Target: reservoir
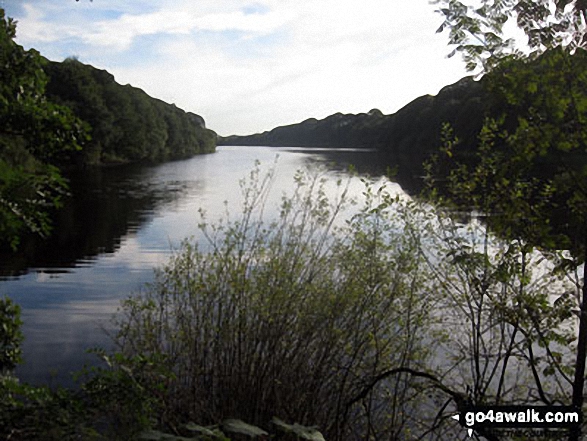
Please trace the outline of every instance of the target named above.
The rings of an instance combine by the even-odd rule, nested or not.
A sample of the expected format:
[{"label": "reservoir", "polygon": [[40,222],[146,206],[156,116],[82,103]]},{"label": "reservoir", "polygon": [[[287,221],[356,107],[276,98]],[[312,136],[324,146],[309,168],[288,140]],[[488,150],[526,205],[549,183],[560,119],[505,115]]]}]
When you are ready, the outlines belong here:
[{"label": "reservoir", "polygon": [[[212,223],[228,211],[233,219],[237,219],[240,212],[241,192],[239,182],[247,177],[258,162],[262,171],[276,168],[265,216],[269,218],[277,214],[277,206],[282,195],[293,189],[293,178],[296,171],[308,167],[322,167],[324,177],[331,181],[351,179],[351,192],[360,197],[363,188],[359,178],[368,175],[379,179],[386,171],[375,151],[365,150],[221,146],[216,153],[158,165],[131,165],[83,171],[70,176],[72,194],[59,214],[52,237],[44,242],[24,242],[18,256],[0,256],[0,296],[9,295],[22,309],[24,343],[22,347],[24,362],[16,371],[21,380],[35,385],[74,386],[70,372],[79,371],[86,363],[95,364],[99,359],[86,350],[98,347],[108,349],[113,346],[107,333],[114,331],[111,321],[121,301],[153,279],[153,268],[164,264],[183,239],[192,236],[196,241],[201,210],[205,212],[207,221]],[[348,168],[352,164],[358,174],[351,178]],[[397,191],[402,191],[397,184],[389,183]]]}]

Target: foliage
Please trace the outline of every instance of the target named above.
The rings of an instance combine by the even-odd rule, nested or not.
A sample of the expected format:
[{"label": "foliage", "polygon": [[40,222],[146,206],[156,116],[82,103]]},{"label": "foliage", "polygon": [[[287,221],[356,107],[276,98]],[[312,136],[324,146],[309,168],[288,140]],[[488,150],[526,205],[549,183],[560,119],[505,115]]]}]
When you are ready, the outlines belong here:
[{"label": "foliage", "polygon": [[[504,99],[501,116],[487,121],[479,136],[481,145],[475,165],[453,164],[449,186],[460,201],[474,194],[467,207],[477,209],[488,216],[488,224],[509,241],[517,241],[522,263],[535,244],[552,254],[560,264],[548,270],[551,275],[562,274],[575,282],[568,295],[558,298],[568,300],[567,315],[573,306],[580,307],[578,327],[572,321],[569,326],[577,335],[574,369],[569,369],[571,354],[562,358],[556,346],[565,346],[565,337],[558,340],[556,334],[545,337],[537,322],[546,319],[545,310],[533,307],[530,315],[541,345],[563,379],[563,384],[567,403],[572,389],[572,404],[579,409],[583,405],[585,366],[587,351],[587,286],[584,282],[587,267],[583,266],[583,282],[577,275],[579,265],[585,262],[587,213],[585,204],[587,175],[584,164],[587,153],[585,115],[587,104],[585,93],[586,4],[583,0],[539,1],[515,0],[505,1],[483,1],[480,6],[471,7],[454,0],[439,0],[445,20],[439,31],[448,26],[450,33],[449,42],[462,52],[469,69],[481,68],[481,73],[490,72],[489,83],[492,90]],[[505,37],[504,24],[513,16],[528,40],[526,49]],[[531,356],[529,367],[539,387],[538,361]],[[572,430],[568,439],[579,440],[580,430]],[[548,402],[544,389],[538,387],[541,401]],[[546,372],[553,374],[552,365]]]},{"label": "foliage", "polygon": [[73,116],[69,109],[56,105],[45,98],[44,93],[47,78],[43,71],[44,61],[35,50],[26,51],[14,42],[16,27],[13,20],[5,17],[4,10],[0,9],[0,93],[0,230],[2,241],[16,249],[21,234],[27,230],[44,236],[50,231],[49,216],[50,208],[59,206],[61,197],[66,189],[65,183],[56,168],[51,165],[66,162],[69,155],[80,149],[81,144],[86,140],[85,125]]},{"label": "foliage", "polygon": [[426,254],[434,270],[439,293],[443,299],[443,323],[450,328],[454,336],[444,341],[446,371],[456,374],[468,387],[460,392],[472,404],[527,403],[532,402],[551,404],[569,399],[569,378],[571,374],[568,363],[572,354],[568,347],[577,339],[571,326],[575,318],[572,310],[576,305],[571,294],[576,293],[576,284],[553,271],[559,256],[541,253],[520,239],[504,240],[493,235],[479,218],[466,218],[465,222],[457,221],[454,212],[449,212],[444,216],[440,217],[433,228],[428,227]]},{"label": "foliage", "polygon": [[[412,411],[421,394],[401,371],[393,380],[371,383],[379,374],[397,366],[419,368],[428,354],[420,334],[426,328],[435,300],[423,297],[424,263],[414,251],[414,237],[400,233],[405,226],[381,205],[383,189],[366,191],[367,205],[344,226],[335,223],[348,201],[344,188],[338,200],[331,203],[318,176],[298,174],[294,194],[282,200],[280,218],[266,225],[261,217],[271,177],[262,178],[256,169],[243,189],[244,199],[243,217],[237,221],[223,219],[220,223],[199,225],[208,241],[201,245],[186,241],[167,265],[158,271],[153,285],[124,302],[117,340],[125,357],[142,356],[158,360],[158,364],[131,368],[140,384],[153,384],[156,377],[160,386],[154,393],[165,410],[160,411],[162,427],[175,427],[182,421],[199,421],[209,425],[232,416],[265,428],[276,414],[304,425],[316,424],[327,439],[364,439],[365,434],[401,436],[411,426],[416,415]],[[172,373],[163,382],[157,374],[158,368]]]},{"label": "foliage", "polygon": [[12,370],[21,360],[21,352],[20,347],[23,337],[20,328],[22,323],[20,319],[20,310],[19,306],[13,303],[9,298],[6,297],[0,300],[0,375],[4,374]]},{"label": "foliage", "polygon": [[439,134],[443,123],[450,122],[465,146],[475,144],[476,134],[483,123],[483,115],[489,102],[487,93],[483,84],[467,77],[445,87],[435,96],[426,95],[415,99],[393,114],[385,115],[375,109],[367,113],[353,114],[345,114],[337,113],[320,120],[312,118],[296,124],[278,127],[264,133],[247,136],[239,136],[219,137],[218,142],[225,145],[301,146],[316,147],[345,147],[377,149],[380,163],[397,167],[399,173],[396,177],[405,190],[414,194],[418,192],[420,182],[413,177],[422,175],[422,164],[432,153],[437,151],[440,140]]},{"label": "foliage", "polygon": [[[444,26],[450,29],[450,42],[465,52],[465,58],[481,65],[488,74],[482,79],[494,100],[491,114],[478,134],[479,147],[472,161],[464,161],[455,152],[459,141],[450,134],[445,140],[445,156],[431,173],[439,177],[432,185],[440,188],[462,207],[477,209],[491,215],[487,219],[493,229],[508,239],[519,238],[548,250],[566,249],[570,251],[576,266],[584,260],[586,234],[587,158],[587,95],[587,55],[583,46],[585,28],[584,15],[586,6],[583,1],[530,2],[522,0],[498,2],[484,1],[481,9],[468,7],[459,2],[441,0]],[[516,49],[513,42],[505,39],[503,25],[508,18],[516,16],[519,27],[527,34],[532,52],[527,55]],[[473,51],[464,43],[472,39],[478,40]]]},{"label": "foliage", "polygon": [[59,388],[53,390],[46,386],[38,387],[22,383],[12,375],[12,370],[20,360],[22,336],[20,329],[19,307],[6,298],[0,304],[1,331],[0,336],[1,345],[0,397],[0,438],[18,441],[41,440],[45,441],[60,440],[125,440],[134,439],[141,432],[153,424],[154,402],[117,358],[113,363],[101,351],[97,352],[110,362],[107,367],[93,367],[86,374],[85,381],[77,391]]},{"label": "foliage", "polygon": [[113,76],[107,72],[82,63],[73,58],[68,58],[61,63],[49,62],[45,69],[49,77],[46,94],[52,99],[71,108],[76,116],[87,122],[91,126],[92,140],[75,159],[84,164],[95,164],[113,162],[146,161],[160,161],[185,158],[196,154],[214,152],[216,134],[205,128],[203,119],[195,114],[185,112],[177,107],[152,98],[140,89],[115,83]]},{"label": "foliage", "polygon": [[[447,439],[455,434],[454,421],[449,417],[468,406],[496,404],[546,404],[561,403],[569,400],[572,375],[569,363],[573,355],[576,337],[573,331],[575,299],[572,294],[577,294],[578,282],[563,277],[553,269],[564,255],[537,252],[521,240],[506,240],[493,234],[478,218],[462,215],[443,206],[432,206],[416,201],[403,203],[387,199],[388,204],[406,223],[405,233],[417,239],[414,251],[428,264],[427,271],[422,271],[428,279],[421,294],[429,301],[434,298],[434,308],[423,336],[424,340],[434,342],[426,367],[418,370],[394,369],[379,375],[378,379],[385,379],[403,372],[427,384],[429,400],[422,403],[415,410],[422,418],[412,429],[413,435],[427,433],[431,439]],[[470,180],[478,183],[477,176],[470,176]],[[494,440],[494,435],[483,434]]]},{"label": "foliage", "polygon": [[[434,0],[433,3],[440,5],[438,12],[445,18],[437,32],[449,29],[449,44],[455,46],[449,57],[460,51],[469,70],[479,69],[482,73],[490,71],[509,58],[535,58],[545,50],[560,47],[570,53],[587,48],[585,13],[587,9],[587,3],[583,0],[483,0],[479,2],[463,2],[456,0]],[[527,38],[526,47],[513,38],[505,25],[512,19]]]},{"label": "foliage", "polygon": [[16,27],[14,20],[5,18],[4,10],[0,9],[0,74],[0,134],[4,138],[22,138],[25,142],[25,147],[34,157],[42,162],[57,162],[68,152],[77,150],[85,140],[84,125],[73,117],[69,109],[56,105],[45,98],[44,94],[47,78],[43,70],[45,62],[36,50],[26,51],[14,42]]},{"label": "foliage", "polygon": [[85,371],[83,376],[85,380],[81,385],[81,394],[84,400],[84,405],[88,412],[88,421],[93,421],[95,425],[99,426],[100,434],[107,439],[118,440],[134,439],[143,431],[156,423],[156,416],[160,410],[156,392],[161,389],[167,374],[161,371],[152,383],[140,382],[133,373],[133,369],[137,370],[142,369],[146,366],[151,366],[155,363],[146,357],[140,356],[126,359],[119,354],[108,357],[102,349],[93,350],[106,365],[93,366]]},{"label": "foliage", "polygon": [[[216,135],[212,131],[205,129],[203,120],[198,116],[151,98],[139,89],[118,85],[110,74],[82,64],[72,58],[60,63],[48,62],[33,49],[26,51],[15,43],[16,25],[0,8],[0,121],[0,230],[2,246],[8,245],[14,250],[18,247],[22,235],[31,232],[45,238],[50,232],[53,210],[61,206],[62,198],[67,192],[67,185],[57,167],[143,160],[156,161],[183,158],[196,154],[214,151]],[[93,136],[90,142],[89,130]]]},{"label": "foliage", "polygon": [[[552,49],[534,61],[504,63],[495,71],[498,75],[491,86],[510,105],[503,122],[506,129],[499,134],[503,139],[501,148],[491,153],[499,170],[495,179],[508,184],[515,182],[524,183],[532,193],[517,198],[518,202],[524,200],[528,205],[517,213],[532,213],[532,222],[540,228],[551,227],[539,238],[540,232],[535,232],[528,239],[534,239],[547,248],[569,249],[575,257],[582,259],[584,252],[585,199],[587,195],[587,177],[585,170],[587,155],[587,97],[585,93],[587,82],[585,71],[587,64],[587,53],[582,49],[571,55],[561,49]],[[516,114],[514,122],[511,113]]]},{"label": "foliage", "polygon": [[[13,166],[0,158],[0,234],[9,245],[14,249],[18,247],[21,233],[25,230],[45,237],[51,232],[51,209],[60,207],[63,198],[68,188],[65,180],[54,166],[36,164],[28,168],[22,165]],[[7,146],[5,152],[9,152],[13,149]]]},{"label": "foliage", "polygon": [[[158,405],[158,435],[192,437],[180,429],[182,421],[200,421],[209,426],[191,426],[213,430],[217,421],[237,417],[269,432],[270,422],[303,439],[313,439],[308,427],[315,424],[326,439],[362,439],[376,437],[448,439],[461,430],[449,417],[467,405],[497,403],[553,404],[568,401],[572,372],[568,365],[576,338],[572,332],[574,297],[578,285],[553,271],[564,256],[538,252],[522,240],[497,238],[480,222],[459,221],[457,216],[430,205],[390,194],[384,187],[365,181],[365,204],[343,224],[335,218],[344,212],[345,195],[331,204],[319,179],[312,175],[298,174],[295,194],[282,200],[280,219],[266,225],[261,218],[271,176],[263,180],[256,170],[244,190],[244,216],[235,222],[228,217],[214,224],[203,222],[200,226],[208,240],[202,243],[185,242],[167,266],[158,271],[154,284],[125,302],[117,339],[124,361],[143,356],[154,363],[127,363],[127,370]],[[289,425],[273,418],[280,414],[302,425]]]},{"label": "foliage", "polygon": [[0,407],[0,436],[4,439],[19,441],[38,440],[50,441],[83,439],[88,440],[99,440],[103,439],[87,418],[87,412],[85,404],[81,398],[72,392],[64,389],[51,390],[47,387],[36,387],[20,383],[16,378],[9,376],[1,376],[0,381],[0,392],[3,397]]},{"label": "foliage", "polygon": [[570,332],[572,296],[564,295],[574,286],[550,271],[557,257],[538,253],[520,241],[503,241],[478,222],[462,222],[431,205],[389,193],[383,184],[364,181],[364,205],[354,208],[348,194],[354,189],[339,182],[339,198],[328,200],[326,183],[313,173],[298,173],[293,194],[282,198],[279,219],[265,223],[263,216],[269,196],[272,175],[263,176],[257,168],[243,184],[244,212],[236,221],[228,215],[213,224],[202,219],[203,242],[186,241],[166,266],[158,270],[154,283],[124,302],[118,321],[119,354],[97,351],[106,365],[93,367],[78,393],[32,388],[24,389],[16,382],[6,383],[10,399],[0,414],[17,439],[35,439],[44,427],[66,440],[82,434],[89,439],[241,439],[279,432],[287,439],[358,439],[388,437],[395,439],[449,439],[461,430],[449,416],[466,404],[507,403],[558,403],[568,398],[569,363],[574,337]]},{"label": "foliage", "polygon": [[0,300],[0,397],[0,438],[9,440],[67,440],[82,439],[86,440],[99,439],[98,433],[93,427],[91,420],[87,418],[87,408],[80,396],[70,391],[60,389],[52,391],[47,387],[36,387],[21,383],[12,375],[12,371],[21,360],[21,351],[20,347],[23,337],[21,331],[20,308],[9,299]]}]

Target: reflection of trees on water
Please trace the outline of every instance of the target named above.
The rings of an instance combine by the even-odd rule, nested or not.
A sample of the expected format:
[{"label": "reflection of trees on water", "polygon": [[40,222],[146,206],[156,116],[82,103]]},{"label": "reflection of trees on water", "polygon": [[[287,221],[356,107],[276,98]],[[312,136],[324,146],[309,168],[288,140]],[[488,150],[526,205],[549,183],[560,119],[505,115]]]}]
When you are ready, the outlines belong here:
[{"label": "reflection of trees on water", "polygon": [[[91,168],[69,174],[71,196],[66,199],[63,207],[56,213],[53,234],[46,241],[35,237],[25,237],[17,254],[0,254],[0,277],[18,276],[26,273],[29,268],[41,268],[58,271],[80,265],[104,253],[114,253],[120,246],[125,236],[137,231],[158,212],[177,201],[200,185],[196,180],[166,179],[157,175],[158,168],[138,165],[129,165],[109,168]],[[400,184],[406,192],[413,194],[420,190],[421,180],[414,172],[419,167],[408,164],[391,164],[376,151],[336,150],[309,149],[295,151],[311,153],[308,157],[308,163],[320,163],[335,171],[347,172],[351,166],[362,175],[367,174],[374,176],[386,175],[390,169],[394,172],[392,179]]]},{"label": "reflection of trees on water", "polygon": [[56,213],[53,231],[50,237],[45,240],[31,236],[23,239],[21,248],[16,254],[0,253],[0,277],[6,277],[22,275],[31,267],[56,268],[74,267],[84,261],[91,260],[101,253],[115,253],[125,236],[136,231],[158,211],[178,199],[194,186],[194,182],[172,182],[155,179],[155,169],[142,166],[122,166],[110,168],[94,168],[76,172],[69,175],[71,196],[64,201],[64,206]]},{"label": "reflection of trees on water", "polygon": [[323,150],[308,148],[307,151],[316,155],[309,158],[310,162],[319,162],[328,165],[329,168],[343,172],[348,171],[350,167],[362,175],[370,175],[374,177],[386,175],[393,181],[398,183],[406,193],[413,195],[418,193],[422,190],[423,182],[421,174],[422,165],[419,159],[410,160],[408,156],[397,162],[390,161],[386,154],[378,151],[336,150]]}]

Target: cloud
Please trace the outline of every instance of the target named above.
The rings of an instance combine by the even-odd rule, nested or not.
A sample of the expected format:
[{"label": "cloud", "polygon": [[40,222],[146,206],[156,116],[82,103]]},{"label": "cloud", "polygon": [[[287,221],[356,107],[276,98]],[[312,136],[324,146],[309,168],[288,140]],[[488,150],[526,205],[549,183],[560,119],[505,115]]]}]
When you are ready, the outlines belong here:
[{"label": "cloud", "polygon": [[77,5],[68,7],[72,10],[70,14],[66,14],[63,8],[58,8],[54,5],[38,3],[25,3],[23,7],[25,17],[20,20],[19,31],[19,38],[27,43],[38,42],[57,42],[74,38],[87,45],[107,48],[117,51],[129,50],[134,41],[144,36],[160,34],[181,35],[205,31],[219,32],[238,31],[253,34],[265,34],[273,31],[290,19],[287,16],[247,2],[233,2],[232,7],[227,11],[224,4],[203,1],[198,4],[179,2],[166,6],[164,2],[160,8],[143,12],[135,10],[114,13],[107,5],[96,5],[99,14],[91,15],[88,9],[76,10]]},{"label": "cloud", "polygon": [[146,90],[151,95],[203,115],[209,127],[223,134],[254,132],[312,117],[323,117],[338,111],[355,113],[377,107],[389,114],[423,93],[435,93],[443,86],[457,80],[466,74],[458,57],[446,61],[446,36],[434,34],[440,20],[427,0],[368,0],[359,3],[353,0],[266,0],[250,1],[228,0],[174,0],[148,1],[141,5],[121,6],[118,0],[95,2],[57,7],[43,2],[27,3],[19,27],[19,41],[39,49],[42,53],[57,59],[75,54],[83,61],[111,71],[120,83],[129,83]]},{"label": "cloud", "polygon": [[[126,14],[113,21],[109,20],[99,22],[93,27],[93,31],[82,35],[83,40],[90,45],[105,46],[120,51],[130,48],[133,42],[142,36],[160,34],[186,35],[197,32],[208,31],[216,32],[237,31],[253,34],[264,34],[273,31],[283,23],[283,18],[272,13],[260,14],[262,13],[247,14],[241,10],[233,11],[226,13],[213,13],[200,15],[198,10],[187,8],[179,10],[161,10],[153,13],[133,15]],[[117,33],[111,30],[118,29]]]}]

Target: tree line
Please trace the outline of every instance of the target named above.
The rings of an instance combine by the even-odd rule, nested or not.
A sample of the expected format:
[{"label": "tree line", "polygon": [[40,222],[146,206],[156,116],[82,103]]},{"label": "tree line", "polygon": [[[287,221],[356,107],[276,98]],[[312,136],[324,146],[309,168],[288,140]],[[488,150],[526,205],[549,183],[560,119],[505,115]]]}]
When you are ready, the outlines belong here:
[{"label": "tree line", "polygon": [[49,78],[46,89],[47,97],[57,103],[71,108],[75,115],[89,124],[91,139],[85,144],[84,148],[75,159],[80,164],[93,164],[140,161],[148,161],[155,162],[185,158],[198,154],[214,152],[216,136],[214,132],[206,128],[203,118],[151,97],[142,90],[129,85],[123,86],[115,82],[114,77],[109,73],[84,64],[73,58],[69,58],[62,62],[48,62],[44,68]]},{"label": "tree line", "polygon": [[[503,105],[480,123],[475,151],[464,149],[452,126],[446,125],[438,135],[441,151],[425,165],[427,190],[421,199],[390,194],[381,184],[365,181],[364,202],[345,223],[336,221],[350,202],[346,187],[339,182],[339,196],[329,201],[320,175],[298,173],[290,194],[282,198],[278,219],[262,219],[272,175],[262,176],[256,168],[243,184],[242,216],[211,224],[203,215],[199,226],[205,241],[186,240],[168,263],[157,270],[153,283],[124,302],[117,320],[116,353],[98,351],[104,362],[75,396],[23,391],[8,373],[0,378],[8,399],[3,402],[0,415],[12,439],[48,438],[48,427],[56,439],[85,437],[99,439],[191,439],[266,438],[275,430],[283,438],[344,440],[383,439],[455,439],[468,437],[452,416],[473,406],[522,405],[566,405],[582,414],[587,346],[587,238],[586,169],[579,159],[587,153],[585,46],[586,2],[562,0],[487,0],[470,5],[456,0],[437,0],[444,21],[438,31],[449,30],[449,41],[477,74],[488,74],[488,85]],[[6,339],[1,360],[7,372],[18,360],[18,310],[4,302]],[[513,18],[528,37],[530,52],[520,50],[503,34],[503,25]],[[512,439],[510,434],[486,427],[475,427],[476,436],[490,440]],[[581,439],[586,421],[556,435],[574,441]]]},{"label": "tree line", "polygon": [[68,187],[63,175],[64,168],[142,161],[152,162],[186,158],[193,155],[214,152],[216,143],[216,134],[205,127],[204,120],[199,116],[150,97],[141,89],[117,84],[109,73],[81,63],[74,59],[68,59],[61,63],[50,62],[33,49],[25,50],[14,41],[16,34],[16,22],[5,16],[4,10],[0,8],[0,240],[2,247],[17,248],[22,234],[31,233],[45,237],[50,233],[52,212],[61,206]]}]

